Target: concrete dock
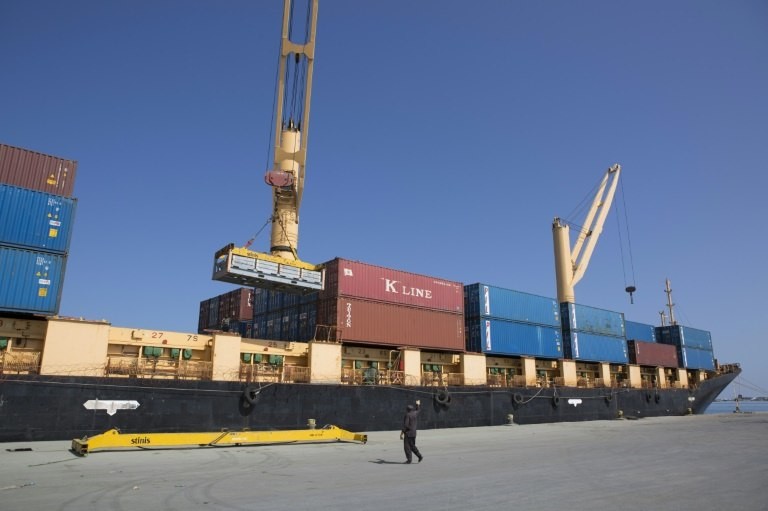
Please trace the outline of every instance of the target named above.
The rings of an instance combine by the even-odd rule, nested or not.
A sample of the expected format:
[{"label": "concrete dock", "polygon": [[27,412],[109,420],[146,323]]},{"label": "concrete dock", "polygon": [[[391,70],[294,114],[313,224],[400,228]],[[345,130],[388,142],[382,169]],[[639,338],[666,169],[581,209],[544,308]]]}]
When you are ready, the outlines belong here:
[{"label": "concrete dock", "polygon": [[0,510],[119,511],[267,510],[274,511],[372,510],[415,509],[422,511],[519,510],[768,510],[768,413],[697,416],[420,431],[416,442],[426,459],[407,466],[398,432],[370,432],[367,445],[345,443],[202,448],[197,449],[94,452],[83,458],[69,452],[70,442],[0,443]]}]

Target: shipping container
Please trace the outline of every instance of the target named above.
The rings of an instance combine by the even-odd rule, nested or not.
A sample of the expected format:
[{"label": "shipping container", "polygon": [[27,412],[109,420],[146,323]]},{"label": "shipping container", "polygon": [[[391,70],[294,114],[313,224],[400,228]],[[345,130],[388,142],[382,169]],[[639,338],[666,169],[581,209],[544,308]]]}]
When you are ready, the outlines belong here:
[{"label": "shipping container", "polygon": [[633,340],[649,342],[656,342],[655,327],[654,325],[648,324],[625,320],[625,324],[626,338],[629,340]]},{"label": "shipping container", "polygon": [[622,337],[607,336],[585,332],[574,331],[562,331],[563,339],[563,346],[566,357],[575,360],[598,362],[604,362],[628,364],[628,352],[626,340]]},{"label": "shipping container", "polygon": [[556,299],[488,285],[477,283],[464,286],[465,294],[465,316],[503,319],[543,325],[561,327],[559,307]]},{"label": "shipping container", "polygon": [[682,346],[676,346],[681,367],[689,369],[706,370],[713,371],[715,368],[713,351]]},{"label": "shipping container", "polygon": [[610,311],[578,304],[565,302],[560,304],[561,308],[562,327],[564,331],[570,330],[608,336],[625,337],[624,317],[623,313]]},{"label": "shipping container", "polygon": [[46,315],[53,315],[58,313],[66,264],[66,259],[64,255],[5,246],[0,245],[0,311]]},{"label": "shipping container", "polygon": [[38,191],[0,183],[0,244],[53,252],[65,255],[69,248],[76,205],[75,199],[58,196]]},{"label": "shipping container", "polygon": [[667,325],[669,326],[656,327],[656,335],[657,341],[666,344],[706,350],[712,350],[712,346],[711,335],[709,331],[678,325]]},{"label": "shipping container", "polygon": [[464,309],[463,287],[462,283],[377,266],[359,262],[337,258],[325,264],[326,278],[325,289],[320,292],[320,300],[331,300],[341,297],[356,298],[458,313],[463,313]]},{"label": "shipping container", "polygon": [[21,148],[0,144],[0,182],[20,187],[66,197],[72,197],[77,165],[76,161],[64,159]]},{"label": "shipping container", "polygon": [[417,347],[450,351],[465,351],[464,315],[447,311],[421,308],[392,303],[377,302],[353,297],[340,297],[336,299],[319,300],[318,305],[317,320],[318,328],[322,325],[335,327],[337,339],[346,342],[379,345]]},{"label": "shipping container", "polygon": [[496,355],[504,355],[527,356],[549,358],[562,358],[563,356],[560,328],[529,323],[517,322],[493,318],[485,318],[475,317],[466,319],[467,351],[477,352]]},{"label": "shipping container", "polygon": [[633,340],[628,340],[628,356],[630,364],[658,367],[664,367],[675,368],[679,366],[677,349],[674,345],[669,345],[652,342]]}]

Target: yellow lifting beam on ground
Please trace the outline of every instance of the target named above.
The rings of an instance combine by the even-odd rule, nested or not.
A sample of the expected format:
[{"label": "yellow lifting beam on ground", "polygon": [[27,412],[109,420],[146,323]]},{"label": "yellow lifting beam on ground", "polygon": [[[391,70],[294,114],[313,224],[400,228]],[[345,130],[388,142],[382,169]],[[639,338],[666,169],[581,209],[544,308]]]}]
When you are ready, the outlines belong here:
[{"label": "yellow lifting beam on ground", "polygon": [[268,431],[234,431],[171,433],[122,433],[115,428],[101,434],[81,439],[73,439],[71,448],[74,453],[83,456],[95,450],[146,449],[254,445],[294,443],[349,442],[367,443],[367,434],[353,433],[331,425],[319,429]]}]

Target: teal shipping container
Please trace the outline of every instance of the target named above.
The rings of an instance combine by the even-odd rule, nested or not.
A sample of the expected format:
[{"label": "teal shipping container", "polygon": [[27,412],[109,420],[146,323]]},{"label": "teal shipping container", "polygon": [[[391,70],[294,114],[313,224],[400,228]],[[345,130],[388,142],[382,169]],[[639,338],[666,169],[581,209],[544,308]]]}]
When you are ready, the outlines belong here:
[{"label": "teal shipping container", "polygon": [[530,356],[546,358],[563,358],[560,329],[556,327],[517,322],[498,319],[473,317],[466,319],[466,325],[467,351],[499,355],[511,355]]},{"label": "teal shipping container", "polygon": [[558,303],[555,299],[513,290],[477,283],[464,286],[465,312],[465,317],[472,317],[495,318],[558,327],[560,326],[560,315]]},{"label": "teal shipping container", "polygon": [[566,357],[574,360],[578,360],[596,362],[604,362],[628,364],[628,349],[626,340],[621,337],[606,336],[584,332],[572,331],[563,331],[563,344]]},{"label": "teal shipping container", "polygon": [[563,302],[561,306],[562,327],[564,331],[569,330],[616,337],[625,337],[625,332],[624,317],[623,313],[610,311],[579,304]]},{"label": "teal shipping container", "polygon": [[53,315],[58,313],[66,262],[66,257],[63,255],[0,245],[0,312],[7,312],[26,313],[44,315]]},{"label": "teal shipping container", "polygon": [[58,196],[43,192],[0,183],[0,244],[53,252],[65,255],[69,249],[76,206],[76,199]]}]

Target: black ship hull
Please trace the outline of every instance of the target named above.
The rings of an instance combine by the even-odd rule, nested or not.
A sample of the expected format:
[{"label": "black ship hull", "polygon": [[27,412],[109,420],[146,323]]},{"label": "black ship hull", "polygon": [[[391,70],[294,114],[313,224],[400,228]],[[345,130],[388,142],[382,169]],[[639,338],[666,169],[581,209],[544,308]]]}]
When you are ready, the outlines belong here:
[{"label": "black ship hull", "polygon": [[[330,424],[355,432],[398,430],[406,404],[421,398],[423,411],[420,418],[420,427],[426,429],[546,423],[701,414],[741,371],[737,370],[707,379],[694,389],[651,389],[551,387],[547,388],[437,387],[358,386],[323,384],[264,383],[245,386],[241,383],[193,381],[52,376],[5,375],[0,378],[0,442],[67,440],[98,434],[114,427],[126,433],[211,431],[248,429],[255,430],[304,429],[313,418],[318,427]],[[118,409],[110,416],[105,409],[86,409],[85,402],[98,399],[102,401],[117,400],[138,401],[138,409]]]}]

